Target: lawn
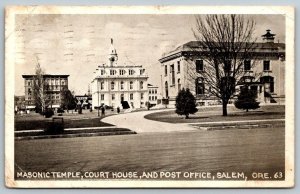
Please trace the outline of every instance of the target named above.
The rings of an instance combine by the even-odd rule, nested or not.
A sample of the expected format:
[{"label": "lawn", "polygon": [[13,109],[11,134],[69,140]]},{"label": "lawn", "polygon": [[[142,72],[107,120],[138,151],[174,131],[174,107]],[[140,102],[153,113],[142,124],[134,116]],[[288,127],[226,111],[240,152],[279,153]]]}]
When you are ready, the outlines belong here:
[{"label": "lawn", "polygon": [[[64,128],[70,128],[95,127],[99,127],[112,126],[111,124],[105,123],[101,121],[99,117],[97,117],[97,113],[91,113],[87,112],[83,114],[78,114],[66,113],[61,116],[64,120]],[[45,118],[42,116],[38,114],[34,113],[29,113],[31,114],[19,116],[21,115],[19,115],[15,116],[15,130],[17,131],[24,130],[45,129],[48,124],[52,121],[52,118]],[[57,117],[57,115],[54,116]]]},{"label": "lawn", "polygon": [[270,106],[263,106],[255,110],[251,110],[248,112],[237,109],[233,106],[228,106],[228,116],[222,116],[222,107],[200,107],[197,113],[190,115],[190,119],[185,119],[184,116],[180,116],[175,113],[175,110],[166,111],[162,112],[154,113],[144,116],[147,119],[163,122],[174,123],[188,123],[205,122],[228,121],[252,120],[256,120],[281,119],[285,118],[285,105],[272,105]]}]

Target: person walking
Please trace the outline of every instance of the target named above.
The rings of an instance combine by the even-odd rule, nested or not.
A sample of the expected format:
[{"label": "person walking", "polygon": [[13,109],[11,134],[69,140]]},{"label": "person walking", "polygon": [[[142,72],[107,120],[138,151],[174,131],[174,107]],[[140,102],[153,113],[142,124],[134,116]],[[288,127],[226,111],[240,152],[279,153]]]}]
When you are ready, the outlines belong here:
[{"label": "person walking", "polygon": [[101,111],[101,116],[104,117],[105,115],[105,110],[104,106],[102,106]]},{"label": "person walking", "polygon": [[118,115],[120,113],[120,109],[118,105],[117,110]]}]

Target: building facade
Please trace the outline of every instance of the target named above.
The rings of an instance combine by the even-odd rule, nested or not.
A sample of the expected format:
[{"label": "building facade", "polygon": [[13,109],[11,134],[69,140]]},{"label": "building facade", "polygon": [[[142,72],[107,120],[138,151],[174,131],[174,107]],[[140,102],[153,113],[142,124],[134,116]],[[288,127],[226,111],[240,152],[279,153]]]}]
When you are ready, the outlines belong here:
[{"label": "building facade", "polygon": [[91,88],[93,103],[93,108],[97,108],[104,105],[113,107],[114,108],[120,107],[121,108],[128,108],[128,104],[130,108],[140,108],[145,107],[148,100],[148,92],[147,83],[148,77],[145,70],[142,66],[130,65],[119,65],[117,52],[113,45],[113,41],[111,38],[111,43],[109,51],[108,59],[108,63],[98,66],[94,74],[91,84]]},{"label": "building facade", "polygon": [[[267,29],[267,33],[263,35],[263,42],[257,43],[253,46],[252,54],[252,58],[245,60],[242,69],[244,72],[242,77],[239,77],[237,81],[236,94],[238,94],[241,88],[247,85],[251,90],[255,90],[257,94],[257,99],[261,104],[268,103],[276,103],[280,104],[284,103],[285,95],[285,43],[274,43],[275,35],[269,32],[271,31]],[[192,93],[194,94],[199,105],[213,105],[220,104],[220,100],[210,93],[211,89],[209,84],[204,79],[200,72],[205,71],[207,64],[202,54],[204,51],[201,49],[198,41],[192,41],[178,47],[174,50],[166,54],[159,60],[161,64],[162,84],[162,95],[163,99],[168,99],[170,105],[175,105],[175,98],[179,90],[183,88],[189,88]],[[233,103],[235,97],[228,103]]]},{"label": "building facade", "polygon": [[159,86],[154,86],[150,84],[148,84],[148,101],[150,104],[150,106],[154,106],[158,104],[158,100],[160,100],[159,96],[158,87]]},{"label": "building facade", "polygon": [[76,100],[77,102],[77,106],[81,106],[84,109],[90,109],[92,105],[92,96],[90,95],[84,94],[86,95],[75,95]]},{"label": "building facade", "polygon": [[[68,89],[68,79],[69,75],[54,75],[46,74],[42,76],[46,86],[47,100],[46,98],[48,108],[51,108],[56,109],[60,107],[61,103],[61,91],[64,89]],[[35,103],[33,91],[34,90],[33,85],[34,85],[35,75],[21,75],[24,79],[25,93],[25,108],[31,110],[35,109]]]}]

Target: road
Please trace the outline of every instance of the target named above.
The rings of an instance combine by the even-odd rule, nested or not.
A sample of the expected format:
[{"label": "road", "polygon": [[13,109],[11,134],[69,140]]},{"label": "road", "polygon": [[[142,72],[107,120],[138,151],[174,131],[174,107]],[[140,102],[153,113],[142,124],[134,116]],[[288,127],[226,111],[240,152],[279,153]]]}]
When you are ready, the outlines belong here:
[{"label": "road", "polygon": [[250,172],[254,171],[265,172],[284,171],[284,128],[258,128],[256,129],[237,129],[210,131],[203,131],[199,130],[195,131],[156,133],[144,133],[133,135],[91,137],[65,138],[16,141],[15,146],[15,157],[16,171],[136,171],[140,172],[145,171],[189,171],[193,172],[202,171],[237,171]]}]

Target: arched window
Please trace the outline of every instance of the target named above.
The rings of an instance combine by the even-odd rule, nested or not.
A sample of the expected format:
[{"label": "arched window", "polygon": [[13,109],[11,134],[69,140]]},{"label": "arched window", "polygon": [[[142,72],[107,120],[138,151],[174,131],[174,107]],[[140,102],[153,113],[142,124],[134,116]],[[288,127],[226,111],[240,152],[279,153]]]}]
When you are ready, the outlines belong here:
[{"label": "arched window", "polygon": [[204,88],[205,90],[204,85],[204,78],[200,77],[199,76],[196,80],[196,85],[195,83],[196,87],[196,95],[203,95],[204,93]]},{"label": "arched window", "polygon": [[133,89],[133,81],[130,81],[130,89]]},{"label": "arched window", "polygon": [[167,99],[168,97],[168,82],[166,80],[165,85],[165,95]]},{"label": "arched window", "polygon": [[143,89],[143,81],[140,81],[140,89]]},{"label": "arched window", "polygon": [[268,92],[273,93],[274,91],[274,77],[270,76],[264,76],[260,78],[260,82],[264,85],[265,91],[266,92]]},{"label": "arched window", "polygon": [[124,88],[124,83],[125,82],[121,81],[121,90],[125,89]]},{"label": "arched window", "polygon": [[111,90],[114,90],[115,83],[113,82],[111,82]]},{"label": "arched window", "polygon": [[179,79],[177,80],[178,88],[178,93],[181,89],[181,80]]}]

